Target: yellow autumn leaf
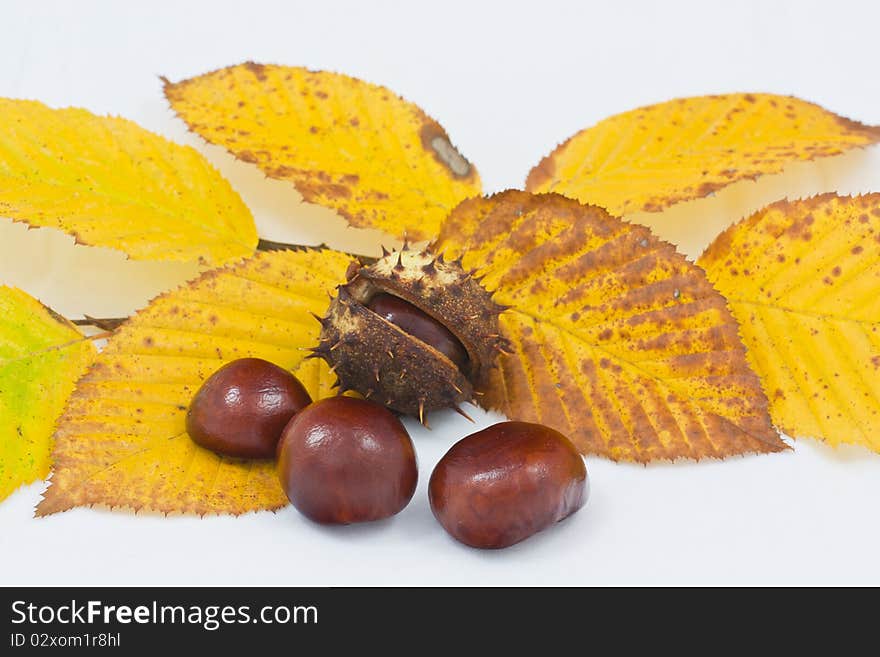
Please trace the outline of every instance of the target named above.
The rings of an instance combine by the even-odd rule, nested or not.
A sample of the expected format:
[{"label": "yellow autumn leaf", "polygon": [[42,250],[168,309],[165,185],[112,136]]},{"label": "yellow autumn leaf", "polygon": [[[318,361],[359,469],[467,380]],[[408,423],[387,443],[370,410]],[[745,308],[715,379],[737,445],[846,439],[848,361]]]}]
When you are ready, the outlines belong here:
[{"label": "yellow autumn leaf", "polygon": [[760,377],[771,404],[773,422],[789,435],[822,438],[832,444],[856,443],[880,452],[880,193],[850,198],[827,194],[800,201],[775,203],[734,225],[718,237],[698,261],[718,290],[726,296],[741,328],[751,364]]},{"label": "yellow autumn leaf", "polygon": [[196,132],[210,142],[223,146],[239,159],[255,164],[270,177],[291,181],[306,201],[335,209],[354,226],[380,229],[396,237],[418,240],[432,238],[444,218],[460,200],[481,193],[478,171],[454,148],[445,130],[416,106],[383,87],[341,74],[293,67],[246,63],[212,72],[176,83],[165,82],[165,93],[174,110]]},{"label": "yellow autumn leaf", "polygon": [[328,250],[266,252],[234,266],[210,271],[186,286],[157,298],[116,332],[73,394],[58,427],[54,452],[55,472],[37,514],[44,515],[83,505],[101,505],[166,512],[238,514],[253,510],[279,508],[287,503],[276,476],[274,462],[232,459],[198,447],[185,432],[185,416],[190,400],[203,381],[226,362],[243,357],[261,357],[293,371],[315,399],[329,395],[334,379],[323,360],[305,358],[316,343],[321,326],[309,313],[323,314],[329,302],[328,294],[343,280],[350,257]]},{"label": "yellow autumn leaf", "polygon": [[831,113],[817,105],[796,98],[767,94],[731,94],[677,99],[612,116],[572,136],[542,160],[529,174],[525,189],[534,192],[555,192],[606,208],[612,214],[623,215],[639,211],[657,212],[677,202],[702,197],[739,180],[780,172],[787,163],[840,154],[855,147],[863,147],[880,141],[880,126],[867,126]]},{"label": "yellow autumn leaf", "polygon": [[252,254],[258,239],[252,216],[236,192],[196,150],[175,144],[124,119],[97,116],[83,109],[72,108],[55,110],[35,101],[0,99],[0,216],[42,227],[53,227],[74,235],[78,243],[119,249],[135,259],[193,261],[218,264]]},{"label": "yellow autumn leaf", "polygon": [[0,285],[0,500],[4,499],[18,487],[46,477],[49,471],[51,439],[55,424],[76,381],[93,359],[96,352],[92,344],[71,324],[22,291],[15,288]]},{"label": "yellow autumn leaf", "polygon": [[583,453],[642,462],[658,459],[721,457],[742,453],[778,451],[786,447],[771,426],[765,397],[754,373],[749,369],[736,324],[720,294],[714,290],[702,271],[643,227],[621,221],[600,209],[557,195],[509,191],[491,197],[463,202],[444,224],[437,246],[450,257],[462,255],[464,266],[476,268],[499,303],[513,306],[500,316],[503,334],[510,340],[512,354],[502,357],[485,392],[484,405],[504,412],[509,418],[547,424],[569,436]]}]

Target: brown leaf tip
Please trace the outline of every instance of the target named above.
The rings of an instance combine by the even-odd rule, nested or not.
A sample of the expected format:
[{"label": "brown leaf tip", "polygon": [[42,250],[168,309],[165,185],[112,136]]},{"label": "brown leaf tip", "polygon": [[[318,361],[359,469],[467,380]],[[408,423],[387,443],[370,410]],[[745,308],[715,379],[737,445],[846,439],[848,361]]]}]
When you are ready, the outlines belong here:
[{"label": "brown leaf tip", "polygon": [[556,168],[554,154],[563,146],[561,145],[551,153],[543,157],[538,164],[529,173],[525,182],[525,189],[529,191],[541,188],[545,183],[554,179]]}]

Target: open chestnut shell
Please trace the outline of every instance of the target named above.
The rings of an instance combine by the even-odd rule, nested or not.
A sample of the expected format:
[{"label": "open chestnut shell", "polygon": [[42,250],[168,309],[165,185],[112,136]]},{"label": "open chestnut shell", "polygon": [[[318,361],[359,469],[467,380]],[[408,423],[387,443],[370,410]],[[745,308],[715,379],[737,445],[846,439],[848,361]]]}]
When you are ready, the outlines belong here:
[{"label": "open chestnut shell", "polygon": [[400,412],[423,418],[428,411],[457,406],[463,402],[474,401],[475,392],[485,385],[499,353],[507,348],[507,340],[501,337],[498,317],[506,308],[497,303],[471,272],[464,271],[460,261],[449,261],[427,250],[404,249],[388,253],[373,264],[365,266],[354,265],[350,270],[348,282],[340,287],[322,322],[320,341],[313,355],[325,359],[337,375],[340,391],[351,390]]}]

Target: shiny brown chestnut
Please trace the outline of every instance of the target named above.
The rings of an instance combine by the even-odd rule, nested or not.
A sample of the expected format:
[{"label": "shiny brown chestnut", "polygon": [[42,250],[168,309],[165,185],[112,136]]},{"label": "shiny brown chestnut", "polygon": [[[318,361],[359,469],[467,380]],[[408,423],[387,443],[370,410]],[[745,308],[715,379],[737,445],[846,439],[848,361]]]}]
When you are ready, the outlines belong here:
[{"label": "shiny brown chestnut", "polygon": [[278,473],[282,486],[293,506],[313,521],[326,524],[345,524],[382,519],[398,513],[409,503],[415,491],[418,475],[414,446],[401,421],[384,406],[360,399],[340,396],[315,402],[297,414],[284,430],[279,448]]},{"label": "shiny brown chestnut", "polygon": [[470,435],[455,444],[434,468],[429,484],[429,501],[435,517],[454,538],[470,546],[481,548],[503,548],[521,541],[574,513],[584,505],[589,493],[586,469],[582,458],[570,441],[560,433],[546,426],[522,422],[502,422]]},{"label": "shiny brown chestnut", "polygon": [[368,308],[389,322],[397,326],[402,330],[434,348],[451,360],[460,370],[464,370],[468,363],[468,354],[461,342],[445,326],[428,315],[415,306],[400,298],[386,293],[381,293],[374,296],[367,304]]},{"label": "shiny brown chestnut", "polygon": [[275,455],[277,443],[285,426],[296,413],[311,403],[311,398],[301,383],[288,371],[268,361],[256,358],[242,358],[226,364],[209,377],[194,396],[186,415],[186,429],[191,438],[200,445],[223,455],[246,458],[270,458]]}]

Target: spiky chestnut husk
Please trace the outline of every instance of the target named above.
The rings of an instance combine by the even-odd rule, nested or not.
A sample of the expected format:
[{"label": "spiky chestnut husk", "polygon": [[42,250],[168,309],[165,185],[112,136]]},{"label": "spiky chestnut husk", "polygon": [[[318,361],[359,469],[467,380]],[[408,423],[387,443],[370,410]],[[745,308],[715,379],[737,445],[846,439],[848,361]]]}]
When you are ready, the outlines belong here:
[{"label": "spiky chestnut husk", "polygon": [[[402,250],[384,254],[382,258],[367,267],[354,262],[348,273],[348,282],[339,286],[326,316],[320,319],[322,326],[320,341],[313,355],[325,359],[336,374],[340,391],[351,390],[400,412],[416,416],[423,422],[428,411],[452,407],[475,399],[475,393],[485,385],[499,353],[506,350],[508,342],[500,335],[498,316],[507,308],[493,301],[492,294],[482,286],[473,271],[465,272],[460,260],[450,261],[427,250],[419,251],[404,246]],[[462,344],[468,355],[468,362],[461,370],[441,352],[391,323],[367,307],[373,296],[387,293],[403,299],[445,326]]]}]

